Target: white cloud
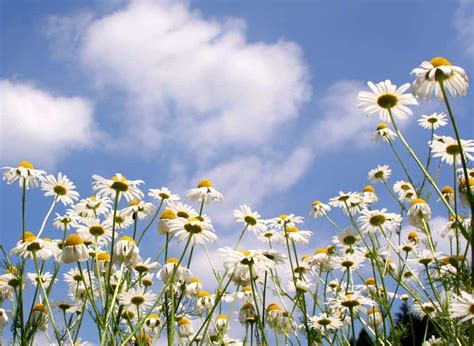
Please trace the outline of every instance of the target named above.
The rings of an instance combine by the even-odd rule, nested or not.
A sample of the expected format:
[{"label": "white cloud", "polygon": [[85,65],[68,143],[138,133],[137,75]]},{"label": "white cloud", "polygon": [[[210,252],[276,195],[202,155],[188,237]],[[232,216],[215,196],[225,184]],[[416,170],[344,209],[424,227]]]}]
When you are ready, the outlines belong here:
[{"label": "white cloud", "polygon": [[266,159],[253,155],[235,157],[223,162],[210,170],[204,171],[195,177],[194,181],[204,178],[210,179],[215,184],[216,188],[224,193],[224,201],[214,206],[208,207],[212,212],[212,216],[221,224],[228,225],[233,222],[232,210],[236,209],[242,204],[246,203],[254,208],[258,208],[258,204],[266,198],[280,192],[285,191],[293,186],[307,170],[310,166],[313,160],[313,155],[310,149],[306,148],[299,148],[290,153],[287,158],[281,156],[270,159]]},{"label": "white cloud", "polygon": [[466,49],[466,54],[470,57],[474,57],[474,0],[461,0],[458,10],[456,12],[454,19],[454,25],[458,33],[458,37],[461,43]]},{"label": "white cloud", "polygon": [[[198,154],[209,154],[228,145],[241,147],[261,145],[277,134],[278,129],[288,121],[297,117],[301,105],[310,98],[307,67],[303,59],[301,50],[296,44],[283,40],[273,43],[247,42],[244,21],[235,19],[216,20],[204,18],[202,14],[182,2],[145,1],[133,1],[126,7],[96,19],[83,14],[76,20],[55,20],[49,24],[60,23],[57,33],[64,36],[69,26],[74,39],[69,48],[64,40],[56,49],[70,50],[76,48],[77,32],[81,32],[78,55],[84,66],[96,83],[101,86],[111,86],[126,93],[128,109],[124,124],[128,131],[128,140],[141,141],[144,148],[156,149],[165,142],[180,143]],[[50,26],[47,31],[50,38],[54,38],[54,28]]]},{"label": "white cloud", "polygon": [[1,142],[1,159],[12,164],[22,160],[29,160],[43,167],[50,167],[73,150],[84,148],[90,146],[94,137],[93,107],[87,100],[77,97],[59,97],[28,83],[12,82],[8,80],[0,80],[0,93],[2,97],[0,102],[1,114],[0,133],[2,133]]}]

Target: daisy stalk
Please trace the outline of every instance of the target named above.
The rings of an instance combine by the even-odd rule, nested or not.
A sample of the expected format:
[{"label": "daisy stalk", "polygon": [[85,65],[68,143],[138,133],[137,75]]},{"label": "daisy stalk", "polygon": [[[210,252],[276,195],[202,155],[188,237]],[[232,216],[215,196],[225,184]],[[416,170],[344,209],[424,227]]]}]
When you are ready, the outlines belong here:
[{"label": "daisy stalk", "polygon": [[52,212],[55,206],[58,199],[58,196],[56,195],[43,221],[40,229],[37,236],[39,238],[41,235],[44,229],[48,219],[49,219],[50,215]]}]

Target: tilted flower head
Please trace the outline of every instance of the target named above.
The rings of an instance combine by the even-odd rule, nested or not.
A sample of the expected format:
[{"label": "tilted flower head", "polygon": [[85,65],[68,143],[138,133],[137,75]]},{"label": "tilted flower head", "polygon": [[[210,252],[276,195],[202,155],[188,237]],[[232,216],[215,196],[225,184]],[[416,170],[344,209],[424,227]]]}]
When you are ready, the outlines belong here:
[{"label": "tilted flower head", "polygon": [[407,118],[407,116],[412,114],[412,111],[406,106],[411,105],[417,105],[418,103],[412,94],[404,94],[409,89],[410,85],[407,83],[398,88],[394,85],[392,85],[390,80],[386,80],[375,84],[368,81],[368,85],[372,92],[364,91],[359,92],[358,97],[359,102],[358,107],[363,109],[368,116],[378,112],[382,121],[390,121],[390,111],[394,117],[401,119]]},{"label": "tilted flower head", "polygon": [[114,252],[114,260],[120,263],[124,262],[129,265],[135,265],[139,260],[139,250],[133,238],[128,236],[122,236],[115,245]]},{"label": "tilted flower head", "polygon": [[133,199],[133,200],[129,202],[129,206],[123,210],[125,211],[131,215],[132,219],[138,217],[138,219],[143,219],[147,217],[149,215],[153,213],[154,209],[154,207],[152,203],[141,201],[142,200]]},{"label": "tilted flower head", "polygon": [[381,123],[379,124],[378,124],[372,136],[372,140],[377,141],[375,142],[381,141],[388,142],[392,141],[397,137],[396,133],[391,130],[386,123]]},{"label": "tilted flower head", "polygon": [[93,190],[98,192],[96,193],[101,197],[106,197],[111,196],[113,199],[118,194],[119,201],[123,195],[128,202],[132,201],[134,199],[140,200],[143,196],[143,192],[137,187],[145,182],[141,180],[128,180],[123,174],[115,173],[117,174],[110,179],[107,179],[97,175],[93,175],[94,182],[93,183]]},{"label": "tilted flower head", "polygon": [[85,199],[83,199],[74,206],[75,212],[76,210],[77,215],[83,218],[95,218],[101,215],[108,214],[112,206],[112,201],[108,197],[92,196]]},{"label": "tilted flower head", "polygon": [[196,306],[199,312],[210,309],[214,304],[214,300],[210,293],[206,291],[201,291],[197,293],[199,294],[197,296]]},{"label": "tilted flower head", "polygon": [[410,224],[415,227],[421,227],[424,223],[428,223],[428,222],[431,217],[431,209],[424,199],[417,198],[412,200],[411,205],[409,209],[407,214]]},{"label": "tilted flower head", "polygon": [[[437,140],[433,140],[431,144],[432,149],[433,157],[440,157],[441,161],[445,162],[450,165],[452,165],[456,162],[457,166],[461,164],[461,148],[458,144],[457,139],[447,136],[437,137]],[[465,140],[461,139],[462,150],[464,154],[465,160],[474,160],[474,156],[470,153],[474,153],[474,140]]]},{"label": "tilted flower head", "polygon": [[259,213],[255,211],[252,211],[250,207],[244,204],[240,206],[240,209],[234,210],[234,216],[237,222],[244,223],[248,230],[252,231],[256,234],[259,234],[265,232],[267,228]]},{"label": "tilted flower head", "polygon": [[57,179],[54,175],[49,175],[45,177],[41,185],[42,190],[45,191],[45,196],[54,196],[57,200],[62,202],[64,205],[68,205],[72,204],[79,199],[79,193],[73,190],[77,187],[68,179],[66,175],[59,173]]},{"label": "tilted flower head", "polygon": [[56,216],[53,221],[53,226],[60,230],[64,232],[66,232],[74,228],[78,227],[78,217],[72,209],[69,209],[65,215],[61,215],[57,213],[56,212]]},{"label": "tilted flower head", "polygon": [[366,202],[365,204],[364,197],[360,194],[355,192],[351,192],[345,193],[340,191],[338,196],[334,197],[330,199],[329,204],[334,207],[341,208],[346,215],[354,215],[367,207]]},{"label": "tilted flower head", "polygon": [[40,303],[35,305],[32,310],[31,316],[31,320],[33,325],[37,326],[38,330],[44,331],[44,332],[48,329],[48,325],[49,319],[48,310],[45,305]]},{"label": "tilted flower head", "polygon": [[223,200],[223,195],[214,188],[212,182],[206,179],[202,179],[198,184],[196,188],[188,190],[186,193],[186,198],[190,200],[195,202],[207,204],[211,203],[215,203]]},{"label": "tilted flower head", "polygon": [[[127,208],[120,210],[115,213],[115,220],[114,219],[114,213],[112,212],[108,215],[104,223],[106,227],[111,229],[115,226],[115,230],[120,229],[126,229],[131,226],[134,222],[132,215],[129,210],[130,209]],[[115,225],[114,225],[114,221],[115,221]]]},{"label": "tilted flower head", "polygon": [[415,301],[412,308],[413,310],[413,314],[417,317],[421,319],[422,319],[426,316],[430,316],[428,317],[433,318],[435,317],[440,313],[441,309],[439,303],[435,302],[430,302],[422,303],[420,304],[419,302]]},{"label": "tilted flower head", "polygon": [[452,301],[451,308],[451,318],[456,319],[460,318],[459,324],[460,323],[467,321],[474,318],[474,295],[464,291],[461,291],[459,295],[454,296]]},{"label": "tilted flower head", "polygon": [[27,161],[22,161],[15,167],[3,167],[3,179],[9,184],[11,184],[18,180],[19,180],[19,186],[22,187],[25,181],[25,187],[26,189],[38,187],[40,183],[44,180],[45,171],[35,169],[31,162]]},{"label": "tilted flower head", "polygon": [[392,172],[388,165],[379,165],[375,168],[370,170],[368,174],[368,179],[374,183],[387,181],[391,175]]},{"label": "tilted flower head", "polygon": [[358,221],[360,224],[362,231],[368,233],[373,233],[381,230],[384,232],[395,232],[400,225],[402,221],[402,217],[398,214],[394,213],[388,213],[386,209],[384,208],[380,210],[365,210],[361,211],[361,216],[359,216]]},{"label": "tilted flower head", "polygon": [[88,244],[93,243],[97,240],[97,245],[105,245],[110,240],[112,235],[112,231],[109,224],[102,222],[98,219],[93,218],[83,219],[83,225],[79,225],[77,230],[77,234]]},{"label": "tilted flower head", "polygon": [[313,232],[305,230],[301,230],[296,226],[285,226],[285,227],[282,233],[278,236],[277,241],[283,244],[286,244],[286,238],[298,244],[304,244],[308,243],[312,233]]},{"label": "tilted flower head", "polygon": [[162,200],[162,202],[164,202],[168,205],[174,202],[179,201],[180,197],[176,194],[172,194],[170,189],[163,187],[160,189],[149,189],[148,197],[149,196],[158,199]]},{"label": "tilted flower head", "polygon": [[363,190],[362,193],[363,200],[365,204],[370,205],[376,203],[378,200],[375,189],[372,185],[366,185]]},{"label": "tilted flower head", "polygon": [[274,228],[279,230],[283,230],[285,226],[285,225],[290,227],[295,226],[304,222],[304,218],[300,216],[296,216],[295,214],[283,214],[279,216],[268,220],[267,219],[267,224],[270,228]]},{"label": "tilted flower head", "polygon": [[70,234],[65,240],[63,245],[62,258],[62,263],[69,263],[79,261],[79,262],[88,260],[89,256],[88,250],[83,240],[79,235],[75,234]]},{"label": "tilted flower head", "polygon": [[420,66],[412,70],[411,74],[415,76],[415,80],[413,83],[413,93],[421,99],[430,99],[433,94],[433,92],[438,99],[443,99],[443,96],[439,81],[442,81],[446,89],[450,92],[452,96],[460,95],[463,96],[466,94],[468,87],[468,78],[464,70],[460,67],[452,65],[450,61],[442,57],[436,57],[429,61],[423,61]]},{"label": "tilted flower head", "polygon": [[145,311],[152,306],[156,298],[156,294],[155,294],[150,291],[146,291],[146,288],[140,287],[133,287],[126,292],[119,294],[119,300],[121,304],[127,307],[134,307],[142,311]]},{"label": "tilted flower head", "polygon": [[310,327],[319,331],[320,333],[325,334],[329,331],[333,331],[339,329],[343,326],[341,319],[335,316],[329,316],[326,312],[309,318],[309,323]]},{"label": "tilted flower head", "polygon": [[330,301],[330,306],[344,313],[349,313],[351,309],[355,313],[362,312],[366,312],[365,306],[371,306],[375,303],[370,299],[366,297],[358,291],[350,291],[346,294],[340,293],[337,298],[332,298],[328,301]]},{"label": "tilted flower head", "polygon": [[429,115],[422,115],[421,119],[418,119],[418,122],[421,127],[427,129],[435,130],[440,127],[445,126],[447,123],[446,119],[447,115],[444,113],[433,113]]},{"label": "tilted flower head", "polygon": [[[248,286],[250,282],[251,276],[254,280],[261,279],[263,273],[266,269],[274,266],[273,261],[268,258],[259,250],[234,250],[228,247],[217,250],[222,254],[225,269],[229,272],[234,283],[244,286]],[[250,274],[250,267],[252,271]]]},{"label": "tilted flower head", "polygon": [[312,204],[312,208],[309,214],[311,217],[315,218],[323,216],[325,216],[331,209],[329,205],[325,204],[318,200],[314,200]]},{"label": "tilted flower head", "polygon": [[189,283],[191,282],[192,275],[190,271],[186,268],[181,265],[178,258],[173,257],[167,259],[161,270],[158,272],[157,277],[164,282],[166,282],[172,278],[174,282]]}]

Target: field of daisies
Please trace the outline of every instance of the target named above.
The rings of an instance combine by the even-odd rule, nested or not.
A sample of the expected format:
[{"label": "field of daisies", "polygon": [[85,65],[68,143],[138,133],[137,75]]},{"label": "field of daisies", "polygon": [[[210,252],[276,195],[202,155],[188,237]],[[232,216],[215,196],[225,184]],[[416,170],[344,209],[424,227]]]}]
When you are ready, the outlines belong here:
[{"label": "field of daisies", "polygon": [[[92,191],[79,191],[65,174],[50,175],[27,161],[3,169],[3,180],[17,189],[22,228],[14,231],[18,240],[11,250],[0,245],[3,269],[0,278],[0,329],[4,342],[16,345],[34,345],[40,337],[58,345],[153,345],[460,345],[474,345],[474,235],[472,230],[474,205],[474,141],[460,137],[462,133],[472,133],[472,129],[458,128],[450,99],[467,95],[468,78],[464,70],[441,56],[422,63],[411,71],[414,81],[397,87],[388,80],[372,83],[358,94],[359,107],[369,116],[379,116],[382,122],[374,129],[373,139],[386,147],[387,155],[394,155],[399,166],[378,165],[367,173],[371,184],[356,192],[342,192],[328,201],[313,201],[308,216],[333,227],[332,243],[323,243],[305,227],[303,213],[262,216],[249,206],[243,205],[233,212],[236,223],[235,241],[229,245],[218,242],[219,232],[212,224],[213,205],[223,200],[225,193],[207,179],[201,180],[183,196],[174,195],[169,188],[146,188],[144,182],[116,173],[112,178],[92,175]],[[399,129],[405,118],[417,116],[422,134],[430,133],[430,140],[421,152],[416,152]],[[50,206],[38,230],[29,229],[29,210],[37,206],[28,202],[31,194],[44,194],[43,204]],[[416,115],[416,106],[422,102],[434,102],[439,109],[437,113]],[[441,229],[433,225],[432,207],[450,219]],[[144,236],[152,233],[156,242],[155,251],[142,252]],[[191,269],[205,266],[212,270],[212,280],[196,277]],[[375,186],[386,191],[394,200],[379,202]],[[345,222],[336,221],[332,214],[343,212]],[[209,246],[217,241],[220,249],[211,253]],[[302,245],[314,249],[312,254],[302,253]],[[436,135],[440,128],[451,135]],[[243,243],[255,245],[250,248],[242,247]]]}]

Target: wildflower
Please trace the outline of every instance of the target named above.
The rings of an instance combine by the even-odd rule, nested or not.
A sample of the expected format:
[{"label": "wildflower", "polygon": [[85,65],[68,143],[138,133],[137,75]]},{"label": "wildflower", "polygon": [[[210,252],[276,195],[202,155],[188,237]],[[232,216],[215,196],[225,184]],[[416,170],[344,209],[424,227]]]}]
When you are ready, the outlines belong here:
[{"label": "wildflower", "polygon": [[358,221],[360,224],[362,231],[366,233],[373,233],[381,230],[384,232],[392,232],[396,230],[400,225],[402,221],[402,217],[398,214],[394,213],[388,213],[386,209],[384,208],[380,210],[365,210],[361,211],[361,216],[359,216]]},{"label": "wildflower", "polygon": [[313,284],[306,279],[304,278],[295,278],[292,280],[288,281],[288,287],[289,291],[303,294],[309,292],[310,289]]},{"label": "wildflower", "polygon": [[429,115],[422,115],[422,118],[418,120],[419,125],[423,128],[428,129],[435,130],[440,127],[444,126],[448,123],[446,119],[447,115],[443,113],[433,113]]},{"label": "wildflower", "polygon": [[256,211],[252,211],[250,207],[244,204],[240,206],[240,210],[234,210],[234,216],[237,222],[244,223],[248,230],[252,231],[256,234],[259,234],[265,232],[266,226],[262,219],[260,214]]},{"label": "wildflower", "polygon": [[3,332],[4,328],[8,325],[10,316],[9,316],[11,313],[3,308],[0,308],[0,334]]},{"label": "wildflower", "polygon": [[333,243],[347,247],[351,247],[361,242],[361,239],[359,235],[352,227],[348,227],[343,230],[333,237]]},{"label": "wildflower", "polygon": [[32,310],[31,316],[32,324],[36,326],[38,330],[45,331],[47,330],[48,326],[49,319],[48,314],[48,310],[45,305],[40,303],[35,305]]},{"label": "wildflower", "polygon": [[82,274],[81,273],[79,269],[75,268],[71,268],[68,272],[63,274],[65,282],[68,283],[69,287],[75,290],[81,288],[89,287],[93,286],[93,281],[94,277],[91,273],[91,277],[89,281],[89,278],[87,274],[87,278]]},{"label": "wildflower", "polygon": [[108,214],[112,205],[112,201],[108,197],[92,196],[88,198],[83,199],[76,204],[74,208],[77,214],[78,215],[84,218],[97,218],[98,216]]},{"label": "wildflower", "polygon": [[11,254],[20,256],[25,259],[33,259],[35,255],[38,260],[47,260],[54,256],[58,255],[60,251],[58,247],[55,243],[46,241],[42,239],[38,238],[30,232],[26,231],[20,238],[15,247],[11,249]]},{"label": "wildflower", "polygon": [[[48,287],[49,286],[53,276],[51,273],[48,272],[42,273],[39,277],[37,273],[27,273],[26,276],[31,285],[36,287],[40,281],[44,287]],[[55,279],[55,282],[57,282],[57,279]]]},{"label": "wildflower", "polygon": [[154,211],[154,207],[152,203],[142,201],[135,199],[133,199],[133,200],[129,202],[129,207],[128,207],[123,211],[125,211],[131,214],[134,221],[138,216],[138,219],[143,219],[149,215]]},{"label": "wildflower", "polygon": [[45,177],[41,185],[42,190],[45,191],[45,196],[54,196],[57,200],[62,202],[64,205],[68,205],[72,204],[79,199],[79,193],[73,190],[77,187],[68,179],[66,175],[59,173],[57,179],[54,175],[49,175]]},{"label": "wildflower", "polygon": [[371,327],[375,329],[381,327],[383,323],[383,317],[380,311],[377,307],[372,307],[368,310],[367,319],[367,324]]},{"label": "wildflower", "polygon": [[370,115],[378,112],[382,121],[390,121],[390,115],[390,110],[395,118],[404,119],[413,113],[407,106],[410,105],[417,105],[418,103],[412,94],[403,94],[411,86],[407,83],[398,88],[394,85],[392,85],[390,79],[376,84],[368,81],[368,85],[372,92],[364,91],[359,92],[358,97],[359,102],[358,107],[363,108],[366,114]]},{"label": "wildflower", "polygon": [[189,338],[193,333],[193,331],[191,323],[189,319],[183,316],[178,319],[178,335],[182,338]]},{"label": "wildflower", "polygon": [[332,267],[336,269],[339,269],[344,272],[349,271],[354,272],[362,266],[365,259],[365,257],[361,256],[362,255],[356,252],[356,253],[343,254],[343,255],[334,257],[332,263]]},{"label": "wildflower", "polygon": [[[263,255],[261,251],[249,250],[236,250],[227,247],[218,250],[224,257],[224,267],[230,274],[233,282],[240,285],[245,286],[249,285],[251,277],[255,280],[260,278],[265,270],[269,267],[273,265],[273,262]],[[249,271],[251,267],[252,272]]]},{"label": "wildflower", "polygon": [[[447,136],[443,136],[438,139],[440,140],[433,141],[431,145],[432,149],[433,157],[440,157],[441,161],[445,162],[450,165],[453,165],[455,161],[457,164],[461,164],[461,148],[458,144],[457,139]],[[466,160],[474,160],[474,156],[470,153],[474,153],[474,140],[465,140],[461,139],[461,144],[463,153]]]},{"label": "wildflower", "polygon": [[423,342],[421,346],[447,346],[449,345],[446,341],[441,338],[438,338],[433,335],[431,337]]},{"label": "wildflower", "polygon": [[170,221],[176,219],[177,217],[175,213],[172,209],[165,209],[160,216],[158,223],[158,234],[166,234],[170,232]]},{"label": "wildflower", "polygon": [[315,265],[319,270],[324,272],[328,272],[332,270],[332,262],[330,257],[326,248],[320,248],[315,251],[315,252],[313,256],[313,265]]},{"label": "wildflower", "polygon": [[454,96],[459,95],[463,96],[466,94],[468,86],[468,78],[464,70],[460,67],[452,65],[450,61],[442,57],[436,57],[429,61],[423,61],[420,66],[412,70],[411,74],[415,75],[415,80],[413,83],[413,91],[415,95],[422,99],[430,99],[433,93],[440,99],[443,99],[443,95],[438,81],[442,81],[447,90]]},{"label": "wildflower", "polygon": [[137,287],[132,287],[126,292],[119,294],[119,300],[121,304],[130,307],[134,306],[141,311],[145,311],[152,306],[156,298],[156,294],[155,294],[150,291],[145,291],[145,288]]},{"label": "wildflower", "polygon": [[347,294],[341,294],[336,298],[330,299],[330,305],[334,308],[338,309],[343,313],[348,313],[351,309],[355,313],[359,312],[359,311],[363,312],[367,311],[364,305],[373,305],[373,301],[370,299],[364,296],[358,291],[354,291]]},{"label": "wildflower", "polygon": [[394,191],[399,194],[399,198],[403,201],[410,201],[414,198],[416,198],[416,191],[412,184],[408,182],[404,181],[397,181],[393,186]]},{"label": "wildflower", "polygon": [[416,245],[419,244],[420,240],[417,232],[416,231],[412,231],[408,233],[407,238],[410,242]]},{"label": "wildflower", "polygon": [[312,233],[311,231],[300,231],[298,227],[294,226],[286,226],[283,233],[279,236],[277,240],[282,243],[286,243],[286,238],[298,244],[305,244],[309,242],[309,238],[311,237]]},{"label": "wildflower", "polygon": [[206,179],[202,179],[198,184],[196,188],[188,190],[186,193],[186,198],[192,201],[207,204],[211,203],[215,203],[223,200],[223,195],[214,188],[212,182]]},{"label": "wildflower", "polygon": [[474,177],[469,177],[466,181],[466,178],[462,177],[461,176],[459,183],[459,188],[461,203],[464,207],[468,208],[470,205],[468,192],[468,188],[470,189],[471,193],[471,195],[474,195]]},{"label": "wildflower", "polygon": [[285,263],[287,259],[287,257],[281,253],[273,249],[270,249],[266,250],[260,251],[262,252],[260,253],[276,265]]},{"label": "wildflower", "polygon": [[153,329],[161,327],[162,323],[160,316],[156,313],[152,313],[146,318],[145,322],[145,326],[150,329],[153,330]]},{"label": "wildflower", "polygon": [[396,133],[391,130],[388,126],[388,125],[384,123],[380,123],[376,128],[375,132],[373,133],[372,138],[375,141],[383,141],[388,142],[392,141],[397,137]]},{"label": "wildflower", "polygon": [[346,193],[340,191],[338,196],[331,198],[328,204],[334,207],[342,208],[346,215],[354,215],[366,207],[363,197],[357,193],[352,192]]},{"label": "wildflower", "polygon": [[257,235],[258,239],[262,241],[268,242],[274,240],[278,240],[278,233],[271,229],[267,229],[265,232]]},{"label": "wildflower", "polygon": [[61,215],[57,213],[56,212],[56,216],[53,221],[53,226],[60,230],[64,232],[66,232],[74,228],[78,227],[78,222],[77,217],[74,212],[73,210],[68,210],[68,211],[65,215]]},{"label": "wildflower", "polygon": [[34,166],[28,161],[22,161],[15,167],[3,167],[3,179],[8,183],[6,184],[11,184],[18,180],[19,180],[19,186],[22,187],[25,181],[25,187],[26,189],[38,187],[43,180],[46,173],[45,171],[41,170],[34,169]]},{"label": "wildflower", "polygon": [[315,218],[323,216],[325,216],[331,209],[329,205],[325,204],[318,200],[312,202],[312,208],[309,214],[311,217]]},{"label": "wildflower", "polygon": [[268,324],[270,328],[274,329],[279,327],[282,321],[283,313],[281,307],[277,304],[272,303],[274,304],[269,304],[266,310],[267,316],[267,324]]},{"label": "wildflower", "polygon": [[210,309],[213,306],[214,302],[210,293],[206,291],[200,291],[197,296],[196,306],[199,312],[201,312],[204,310]]},{"label": "wildflower", "polygon": [[285,226],[290,227],[297,226],[295,225],[303,223],[304,219],[304,218],[300,216],[296,216],[295,214],[283,214],[279,216],[266,221],[269,227],[274,228],[278,230],[283,230]]},{"label": "wildflower", "polygon": [[188,219],[179,218],[169,221],[169,231],[175,235],[179,241],[190,238],[193,245],[198,244],[204,245],[207,242],[213,242],[218,238],[214,232],[212,225],[206,222],[201,221],[198,217],[192,217]]},{"label": "wildflower", "polygon": [[430,250],[424,249],[420,249],[416,252],[415,256],[417,256],[413,259],[409,259],[408,261],[412,261],[411,262],[420,264],[424,266],[427,266],[433,262],[441,259],[441,253],[437,252],[433,254]]},{"label": "wildflower", "polygon": [[156,199],[160,199],[169,205],[174,202],[178,201],[181,198],[176,194],[172,194],[170,190],[165,187],[160,188],[162,189],[149,189],[149,191],[148,196],[152,197]]},{"label": "wildflower", "polygon": [[420,303],[415,301],[413,304],[413,314],[417,317],[421,319],[422,319],[426,316],[430,317],[428,318],[433,318],[437,316],[441,308],[439,304],[436,302],[432,302]]},{"label": "wildflower", "polygon": [[119,229],[126,229],[131,226],[134,222],[132,215],[130,213],[128,208],[125,208],[125,209],[117,211],[115,217],[115,226],[114,224],[114,216],[112,211],[107,217],[104,223],[107,227],[111,229],[112,229],[114,225],[116,230]]},{"label": "wildflower", "polygon": [[174,203],[174,202],[170,204],[169,208],[175,213],[176,217],[184,218],[187,219],[194,216],[198,216],[198,214],[194,209],[194,208],[186,204],[180,202]]},{"label": "wildflower", "polygon": [[173,276],[175,282],[190,282],[192,276],[190,271],[184,267],[179,264],[178,266],[179,260],[173,257],[167,259],[162,269],[158,272],[157,277],[164,282],[170,280],[174,272],[174,278]]},{"label": "wildflower", "polygon": [[97,240],[97,244],[103,245],[107,243],[111,239],[112,233],[110,226],[106,223],[94,218],[83,219],[84,225],[79,226],[77,230],[77,234],[87,243],[95,243]]},{"label": "wildflower", "polygon": [[453,319],[461,318],[460,323],[467,321],[474,318],[474,295],[468,293],[464,291],[461,291],[459,296],[454,296],[451,306],[451,312],[450,314]]},{"label": "wildflower", "polygon": [[417,244],[409,240],[404,242],[398,246],[398,249],[401,253],[402,251],[404,252],[407,254],[408,254],[416,250],[417,248]]},{"label": "wildflower", "polygon": [[216,333],[220,333],[224,331],[227,328],[228,324],[228,319],[226,315],[224,314],[219,314],[216,319],[215,323]]},{"label": "wildflower", "polygon": [[337,317],[329,316],[326,312],[318,315],[310,317],[309,320],[309,326],[323,334],[325,334],[329,331],[333,331],[337,330],[341,328],[343,324],[341,320]]},{"label": "wildflower", "polygon": [[417,198],[411,201],[411,205],[409,209],[407,214],[410,224],[415,227],[421,227],[424,223],[428,223],[428,222],[431,217],[431,209],[427,203],[423,199]]},{"label": "wildflower", "polygon": [[151,258],[148,258],[144,261],[140,259],[134,266],[133,269],[137,272],[142,275],[148,273],[154,273],[158,271],[159,266],[158,262],[151,262]]},{"label": "wildflower", "polygon": [[376,203],[378,200],[378,198],[376,194],[374,186],[368,185],[364,187],[362,194],[363,200],[365,204],[370,205]]},{"label": "wildflower", "polygon": [[124,262],[128,264],[133,266],[138,262],[139,258],[139,251],[138,247],[135,242],[134,239],[128,236],[122,236],[115,245],[114,252],[114,259],[120,263]]},{"label": "wildflower", "polygon": [[145,183],[141,180],[129,180],[121,174],[117,173],[111,179],[107,179],[97,175],[93,175],[94,180],[93,184],[93,190],[98,192],[96,193],[101,197],[106,197],[110,196],[114,197],[117,196],[119,201],[123,195],[128,202],[132,201],[134,199],[140,200],[143,196],[143,192],[139,190],[138,185]]},{"label": "wildflower", "polygon": [[239,320],[242,325],[251,324],[255,322],[256,316],[255,308],[249,303],[245,303],[241,308],[239,314]]},{"label": "wildflower", "polygon": [[450,204],[454,204],[455,198],[455,196],[453,188],[450,186],[445,186],[441,191],[442,194],[446,201]]},{"label": "wildflower", "polygon": [[390,177],[392,172],[388,165],[379,165],[375,168],[370,170],[368,174],[368,179],[374,183],[381,182],[386,182],[389,178]]}]

